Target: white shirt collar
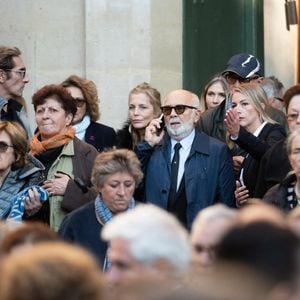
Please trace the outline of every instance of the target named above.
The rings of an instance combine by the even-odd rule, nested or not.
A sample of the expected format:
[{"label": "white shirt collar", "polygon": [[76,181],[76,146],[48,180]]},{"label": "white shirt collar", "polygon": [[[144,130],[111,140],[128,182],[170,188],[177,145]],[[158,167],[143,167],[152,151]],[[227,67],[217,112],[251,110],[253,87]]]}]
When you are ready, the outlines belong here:
[{"label": "white shirt collar", "polygon": [[259,137],[258,136],[264,127],[267,123],[266,121],[264,122],[257,128],[253,134],[255,137]]},{"label": "white shirt collar", "polygon": [[190,148],[193,142],[195,135],[195,129],[193,129],[191,133],[186,137],[180,141],[179,141],[172,139],[171,140],[171,149],[173,150],[176,143],[180,142],[181,145],[183,149],[187,149]]}]

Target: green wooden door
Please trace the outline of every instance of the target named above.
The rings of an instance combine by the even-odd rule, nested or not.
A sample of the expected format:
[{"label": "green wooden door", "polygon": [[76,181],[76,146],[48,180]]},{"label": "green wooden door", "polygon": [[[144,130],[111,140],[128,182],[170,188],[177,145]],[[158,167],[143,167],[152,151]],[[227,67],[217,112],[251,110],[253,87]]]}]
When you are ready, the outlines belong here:
[{"label": "green wooden door", "polygon": [[196,93],[200,94],[204,86],[213,75],[221,71],[226,67],[226,63],[233,54],[245,52],[253,54],[258,57],[263,65],[263,0],[183,0],[183,87]]}]

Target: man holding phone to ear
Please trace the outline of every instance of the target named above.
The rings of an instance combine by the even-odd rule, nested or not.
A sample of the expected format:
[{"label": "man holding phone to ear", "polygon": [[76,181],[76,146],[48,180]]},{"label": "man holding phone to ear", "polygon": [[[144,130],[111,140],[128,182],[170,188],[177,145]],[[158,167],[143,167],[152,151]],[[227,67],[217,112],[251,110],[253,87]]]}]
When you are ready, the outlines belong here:
[{"label": "man holding phone to ear", "polygon": [[235,182],[230,153],[226,145],[198,131],[196,125],[200,119],[199,98],[194,94],[185,90],[175,90],[167,95],[165,102],[161,108],[163,113],[166,130],[157,135],[161,122],[160,118],[152,120],[145,132],[145,141],[137,145],[136,150],[145,171],[145,201],[153,203],[175,214],[182,223],[189,229],[195,217],[200,210],[210,205],[220,202],[234,207],[234,194]]},{"label": "man holding phone to ear", "polygon": [[25,109],[18,99],[22,98],[23,92],[25,85],[30,81],[26,73],[26,68],[24,64],[23,60],[21,56],[21,51],[16,47],[12,47],[0,46],[0,119],[2,120],[13,121],[19,123],[26,131],[28,140],[30,139],[31,135],[29,124],[25,110]]}]

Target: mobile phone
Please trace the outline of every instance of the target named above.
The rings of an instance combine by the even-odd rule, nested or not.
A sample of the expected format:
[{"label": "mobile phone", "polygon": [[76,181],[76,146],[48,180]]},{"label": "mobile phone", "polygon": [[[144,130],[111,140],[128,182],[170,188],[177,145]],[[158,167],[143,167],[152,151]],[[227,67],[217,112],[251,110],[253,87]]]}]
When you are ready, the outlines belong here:
[{"label": "mobile phone", "polygon": [[161,120],[160,124],[160,128],[157,128],[156,133],[157,136],[159,136],[164,129],[165,127],[164,115],[162,113],[161,116],[158,118]]},{"label": "mobile phone", "polygon": [[232,108],[232,101],[231,97],[227,97],[225,101],[226,101],[225,108],[225,110],[226,112]]}]

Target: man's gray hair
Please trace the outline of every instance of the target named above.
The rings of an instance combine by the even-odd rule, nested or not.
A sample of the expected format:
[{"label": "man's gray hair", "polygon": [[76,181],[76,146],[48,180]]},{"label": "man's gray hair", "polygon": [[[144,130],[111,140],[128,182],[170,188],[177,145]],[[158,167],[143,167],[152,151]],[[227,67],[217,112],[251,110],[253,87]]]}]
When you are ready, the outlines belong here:
[{"label": "man's gray hair", "polygon": [[228,207],[223,204],[219,203],[212,206],[207,207],[200,211],[197,215],[192,225],[191,237],[194,238],[198,233],[200,229],[204,226],[208,226],[214,222],[216,221],[223,220],[234,221],[237,217],[237,210]]},{"label": "man's gray hair", "polygon": [[282,83],[275,77],[273,76],[269,76],[271,77],[264,78],[261,83],[261,86],[264,91],[266,94],[268,99],[275,97],[282,97],[281,94],[281,92],[284,87]]},{"label": "man's gray hair", "polygon": [[191,250],[187,231],[185,229],[174,216],[156,206],[149,204],[140,204],[133,210],[115,216],[112,221],[106,224],[102,231],[102,238],[107,241],[110,241],[117,238],[122,239],[128,242],[129,248],[132,256],[142,264],[149,265],[160,259],[162,259],[170,265],[172,271],[183,272],[188,268],[191,258]]}]

